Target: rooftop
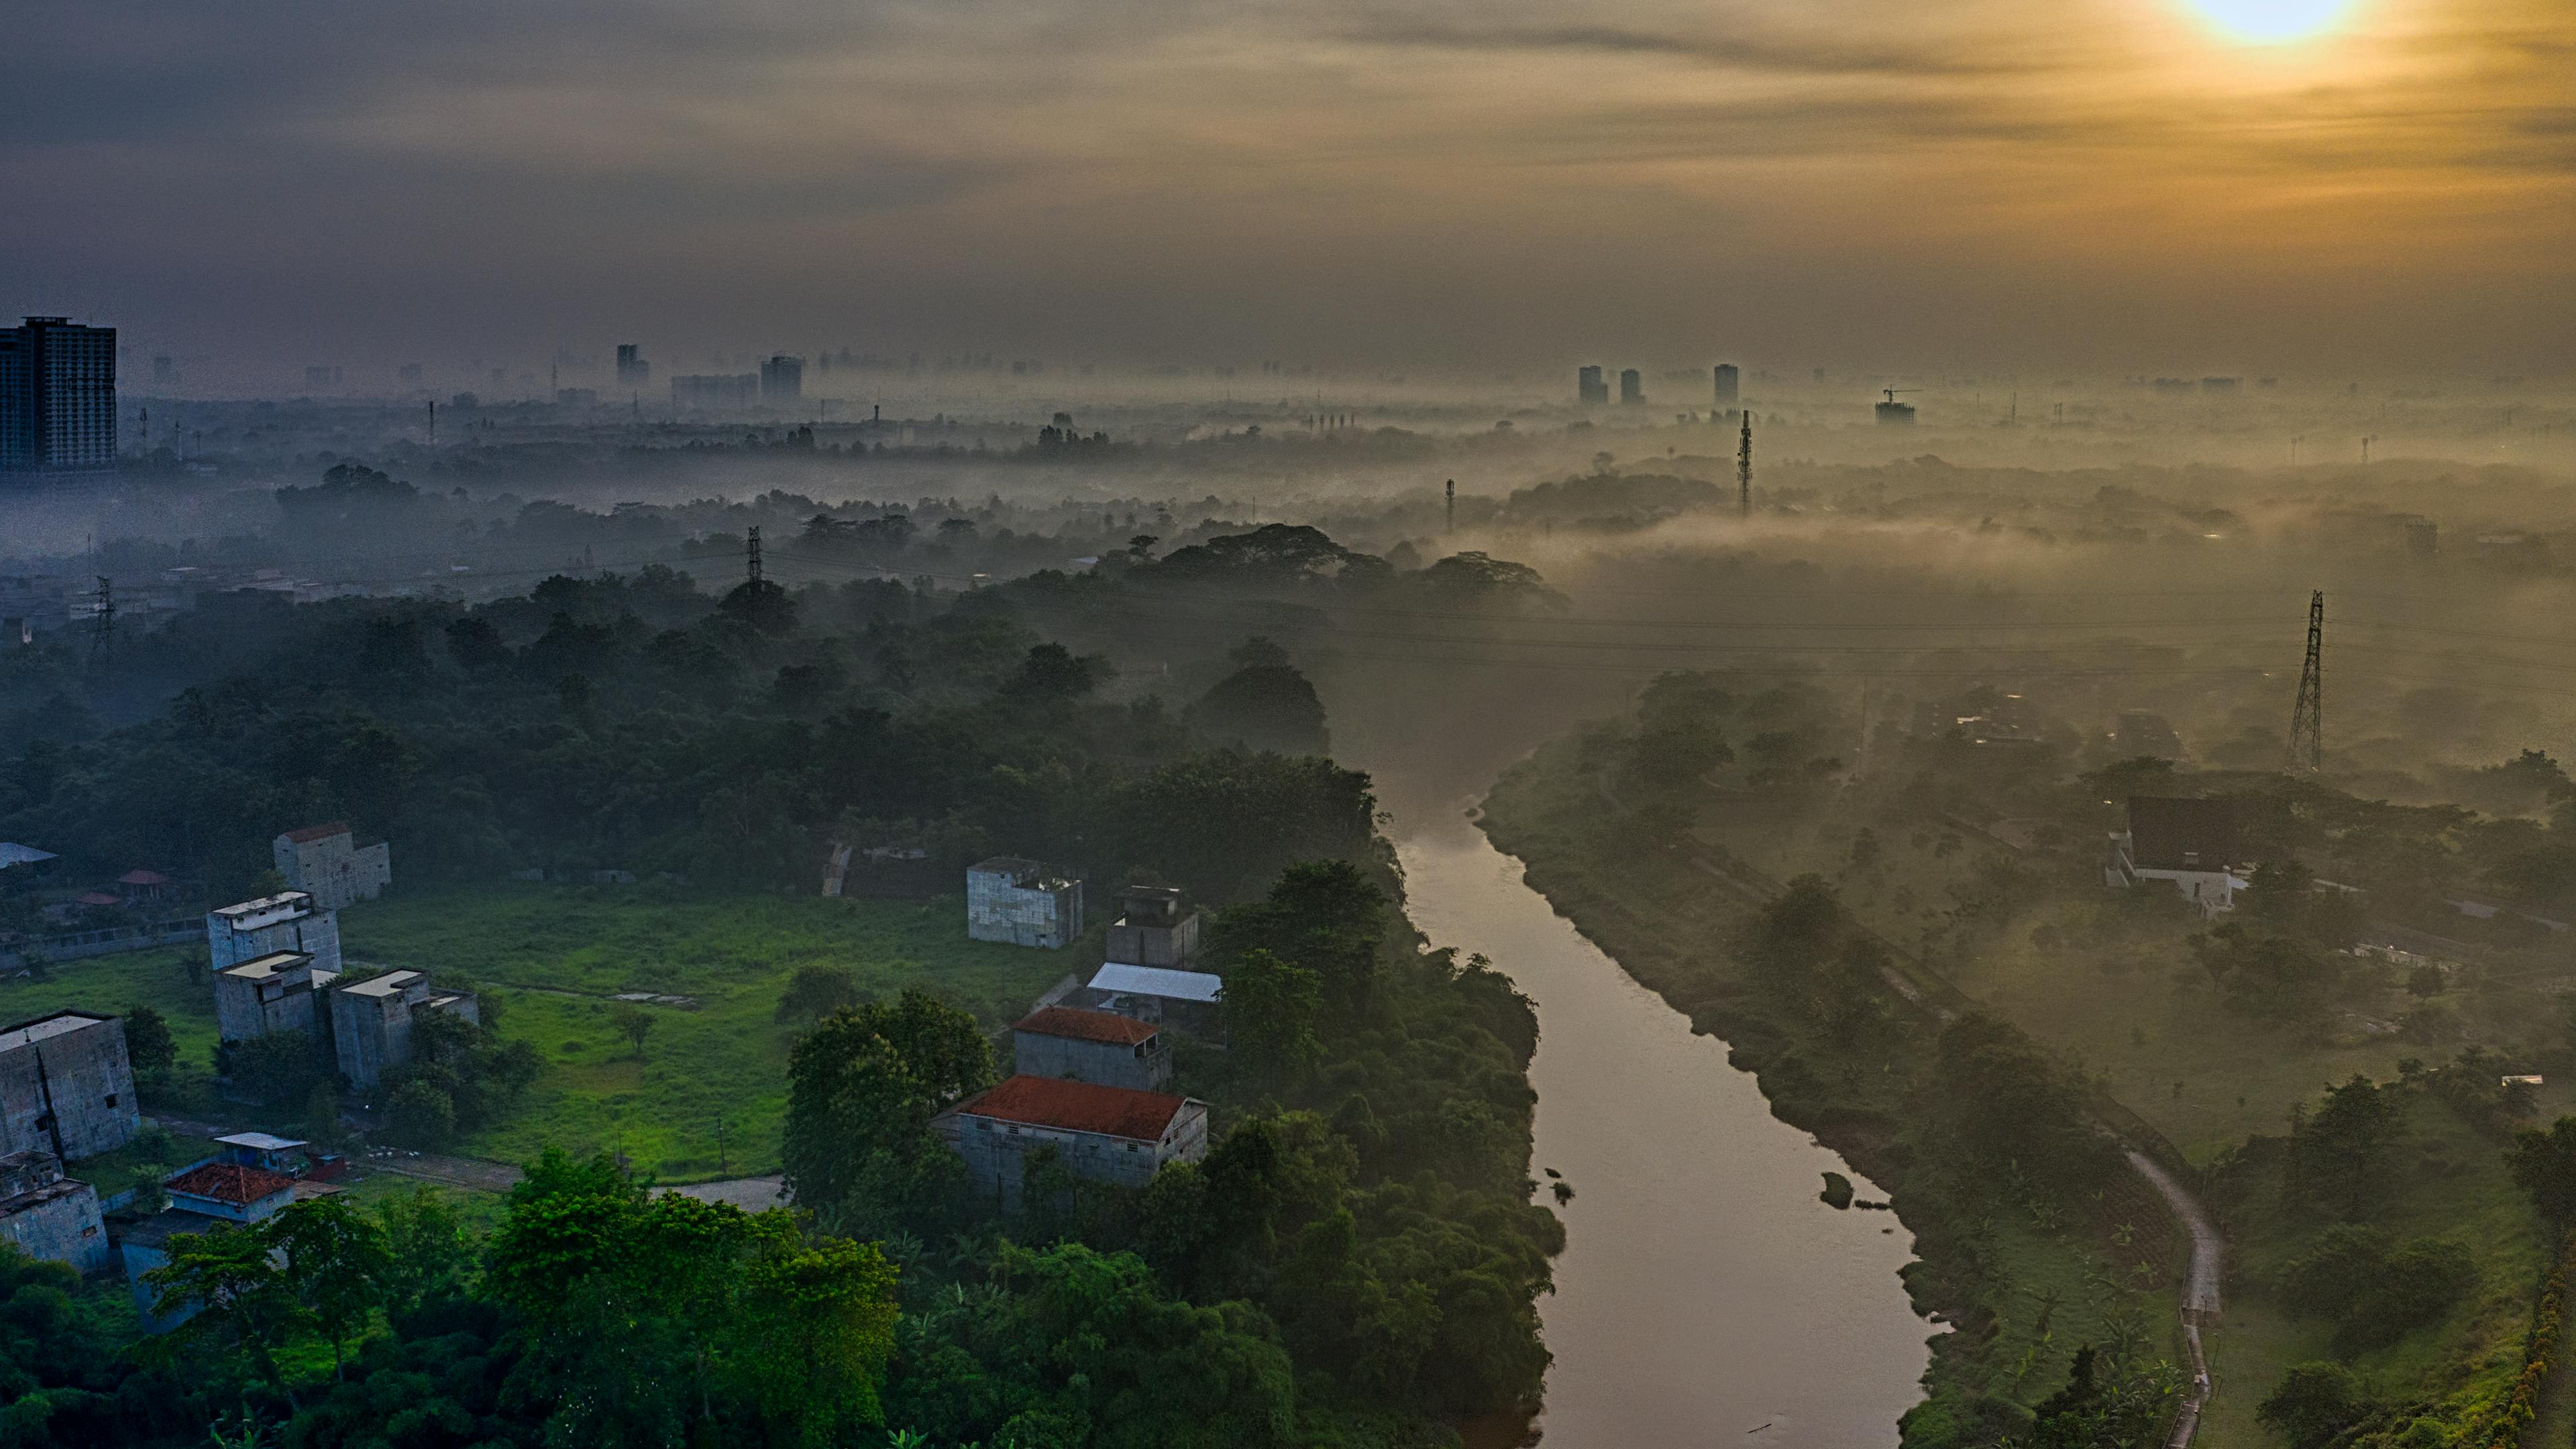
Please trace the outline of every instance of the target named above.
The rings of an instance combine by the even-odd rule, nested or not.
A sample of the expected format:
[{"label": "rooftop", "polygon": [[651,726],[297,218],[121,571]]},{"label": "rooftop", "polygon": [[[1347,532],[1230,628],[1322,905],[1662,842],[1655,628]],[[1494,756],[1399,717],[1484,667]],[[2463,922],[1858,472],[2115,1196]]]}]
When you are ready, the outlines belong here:
[{"label": "rooftop", "polygon": [[413,984],[424,980],[423,973],[413,970],[395,970],[341,989],[347,994],[368,997],[387,997],[397,995]]},{"label": "rooftop", "polygon": [[1059,866],[1026,858],[996,856],[980,862],[969,868],[971,873],[1008,875],[1015,885],[1026,887],[1043,883],[1050,888],[1067,884],[1079,878],[1077,874]]},{"label": "rooftop", "polygon": [[249,1166],[220,1162],[201,1165],[169,1180],[165,1185],[170,1193],[201,1197],[238,1206],[245,1206],[294,1188],[295,1179],[287,1175]]},{"label": "rooftop", "polygon": [[1119,1045],[1136,1045],[1152,1039],[1158,1034],[1158,1027],[1114,1013],[1050,1005],[1013,1024],[1013,1031]]},{"label": "rooftop", "polygon": [[264,981],[286,973],[300,966],[309,966],[313,958],[309,952],[273,952],[226,968],[218,974],[248,981]]},{"label": "rooftop", "polygon": [[65,1010],[43,1017],[17,1023],[0,1029],[0,1051],[16,1049],[112,1020],[111,1017],[74,1010]]},{"label": "rooftop", "polygon": [[250,1131],[213,1139],[220,1145],[239,1147],[256,1151],[280,1151],[298,1149],[308,1146],[305,1141],[285,1138],[262,1132]]},{"label": "rooftop", "polygon": [[311,897],[304,891],[289,891],[219,908],[210,914],[227,919],[239,928],[250,918],[272,914],[281,918],[310,909]]},{"label": "rooftop", "polygon": [[2159,797],[2131,797],[2127,803],[2132,840],[2131,857],[2137,868],[2163,870],[2214,870],[2245,862],[2238,802],[2230,798],[2202,799]]},{"label": "rooftop", "polygon": [[1088,984],[1095,991],[1143,995],[1213,1004],[1221,998],[1224,979],[1216,974],[1107,962]]},{"label": "rooftop", "polygon": [[0,842],[0,869],[23,864],[38,864],[58,858],[55,854],[14,842]]},{"label": "rooftop", "polygon": [[1187,1102],[1187,1098],[1061,1079],[1016,1075],[954,1109],[963,1115],[1141,1141],[1158,1141]]},{"label": "rooftop", "polygon": [[345,822],[334,821],[285,832],[282,838],[296,844],[309,843],[339,835],[351,833],[351,827]]}]

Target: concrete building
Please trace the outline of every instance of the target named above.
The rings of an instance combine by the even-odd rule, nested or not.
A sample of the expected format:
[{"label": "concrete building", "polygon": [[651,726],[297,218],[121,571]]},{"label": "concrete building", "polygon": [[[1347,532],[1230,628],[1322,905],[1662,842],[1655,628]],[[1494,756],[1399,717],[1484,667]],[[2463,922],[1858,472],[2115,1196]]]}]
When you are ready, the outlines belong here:
[{"label": "concrete building", "polygon": [[1738,402],[1740,394],[1740,372],[1734,364],[1719,364],[1714,369],[1714,402],[1720,408],[1730,407]]},{"label": "concrete building", "polygon": [[1221,1033],[1220,1005],[1223,991],[1223,977],[1210,973],[1109,962],[1104,964],[1090,980],[1084,998],[1091,1007],[1144,1021],[1173,1026],[1212,1038]]},{"label": "concrete building", "polygon": [[1197,912],[1183,912],[1179,890],[1165,887],[1128,887],[1118,893],[1122,914],[1107,928],[1106,960],[1127,964],[1168,968],[1183,968],[1196,956],[1201,921]]},{"label": "concrete building", "polygon": [[220,1042],[234,1042],[290,1031],[302,1031],[317,1037],[332,1026],[325,1010],[316,1004],[340,973],[318,969],[314,956],[300,952],[275,952],[217,970],[213,976]]},{"label": "concrete building", "polygon": [[337,976],[342,967],[335,911],[319,906],[310,894],[299,889],[220,908],[208,914],[207,924],[212,966],[218,971],[251,960],[283,952],[310,955],[317,969]]},{"label": "concrete building", "polygon": [[308,1164],[309,1143],[300,1139],[288,1139],[262,1132],[251,1131],[213,1139],[220,1152],[215,1160],[294,1177],[301,1176]]},{"label": "concrete building", "polygon": [[452,1014],[479,1023],[479,1002],[471,993],[438,989],[421,971],[399,970],[328,992],[332,1036],[340,1072],[354,1087],[375,1087],[388,1071],[410,1060],[412,1026],[417,1017],[434,1013]]},{"label": "concrete building", "polygon": [[1192,1098],[1020,1074],[939,1115],[932,1124],[966,1162],[980,1189],[1007,1210],[1018,1208],[1027,1155],[1041,1147],[1054,1147],[1063,1166],[1080,1178],[1134,1188],[1143,1187],[1166,1162],[1197,1162],[1208,1147],[1208,1105]]},{"label": "concrete building", "polygon": [[0,1154],[42,1150],[68,1162],[115,1150],[129,1143],[142,1126],[122,1023],[112,1016],[67,1010],[0,1029]]},{"label": "concrete building", "polygon": [[309,895],[316,908],[336,911],[361,901],[375,899],[390,883],[389,843],[380,842],[358,847],[352,829],[344,822],[330,822],[280,834],[272,842],[273,861],[291,889]]},{"label": "concrete building", "polygon": [[641,388],[650,382],[651,363],[642,357],[639,344],[619,344],[616,348],[615,375],[619,386],[632,390]]},{"label": "concrete building", "polygon": [[2237,805],[2232,800],[2132,797],[2127,801],[2128,829],[2111,833],[2104,875],[2106,886],[2129,889],[2142,880],[2167,881],[2211,917],[2233,908],[2233,893],[2248,887],[2253,866],[2246,860]]},{"label": "concrete building", "polygon": [[112,471],[117,465],[116,329],[74,325],[64,318],[28,316],[20,327],[0,330],[0,472],[74,473]]},{"label": "concrete building", "polygon": [[1064,947],[1084,932],[1083,881],[1079,875],[1059,867],[1024,858],[994,857],[970,867],[967,873],[968,928],[971,939],[1054,949]]},{"label": "concrete building", "polygon": [[674,375],[671,380],[672,404],[675,410],[729,410],[748,407],[758,400],[760,379],[756,373],[735,375]]},{"label": "concrete building", "polygon": [[0,1155],[0,1238],[12,1242],[34,1259],[67,1263],[85,1275],[107,1267],[111,1250],[97,1194],[92,1184],[64,1177],[59,1157],[48,1151],[28,1150]]},{"label": "concrete building", "polygon": [[1171,1055],[1157,1025],[1114,1013],[1050,1005],[1013,1024],[1015,1067],[1020,1075],[1048,1078],[1063,1078],[1139,1091],[1158,1091],[1168,1085],[1172,1069]]},{"label": "concrete building", "polygon": [[1609,390],[1602,367],[1594,365],[1581,367],[1578,374],[1578,401],[1586,406],[1608,404]]},{"label": "concrete building", "polygon": [[775,355],[760,364],[759,383],[761,402],[773,406],[793,404],[801,400],[802,358],[783,355]]},{"label": "concrete building", "polygon": [[1621,371],[1619,378],[1620,404],[1625,405],[1642,405],[1645,401],[1642,389],[1642,374],[1639,369],[1629,368]]}]

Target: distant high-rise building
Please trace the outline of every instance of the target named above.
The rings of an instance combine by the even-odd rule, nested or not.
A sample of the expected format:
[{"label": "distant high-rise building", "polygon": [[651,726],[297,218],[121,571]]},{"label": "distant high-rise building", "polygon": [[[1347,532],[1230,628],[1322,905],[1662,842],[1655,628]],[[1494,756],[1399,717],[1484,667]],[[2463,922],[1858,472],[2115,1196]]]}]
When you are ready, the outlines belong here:
[{"label": "distant high-rise building", "polygon": [[759,371],[761,401],[774,405],[795,403],[801,399],[802,358],[783,355],[774,355],[762,363]]},{"label": "distant high-rise building", "polygon": [[1579,401],[1586,405],[1606,404],[1609,399],[1609,390],[1604,378],[1603,368],[1599,366],[1583,366],[1578,373]]},{"label": "distant high-rise building", "polygon": [[57,472],[108,471],[117,466],[116,329],[75,325],[63,318],[29,316],[19,328],[0,330],[0,471]]},{"label": "distant high-rise building", "polygon": [[1645,401],[1642,389],[1642,375],[1640,369],[1630,368],[1622,371],[1619,376],[1620,398],[1621,405],[1639,405]]},{"label": "distant high-rise building", "polygon": [[619,344],[616,349],[616,377],[620,387],[639,388],[649,383],[651,364],[640,356],[640,346],[636,344]]},{"label": "distant high-rise building", "polygon": [[1714,369],[1714,401],[1721,407],[1735,404],[1739,398],[1739,368],[1730,364],[1719,364]]}]

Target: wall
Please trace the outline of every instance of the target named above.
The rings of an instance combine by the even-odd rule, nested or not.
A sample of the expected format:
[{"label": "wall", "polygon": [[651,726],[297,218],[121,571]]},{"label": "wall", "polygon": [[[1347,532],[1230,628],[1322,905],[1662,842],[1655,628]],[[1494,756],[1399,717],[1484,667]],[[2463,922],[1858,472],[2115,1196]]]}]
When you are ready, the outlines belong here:
[{"label": "wall", "polygon": [[294,951],[312,954],[316,969],[337,974],[342,967],[335,911],[316,910],[253,930],[236,931],[221,916],[210,913],[207,918],[208,941],[214,969],[220,969],[278,951]]},{"label": "wall", "polygon": [[0,1237],[13,1242],[36,1259],[65,1262],[86,1275],[107,1268],[111,1251],[95,1189],[88,1183],[65,1179],[0,1205]]},{"label": "wall", "polygon": [[1017,1032],[1014,1039],[1016,1070],[1022,1074],[1054,1078],[1069,1078],[1097,1084],[1140,1090],[1160,1091],[1171,1077],[1171,1056],[1159,1036],[1145,1044],[1144,1055],[1138,1056],[1139,1047],[1111,1042],[1098,1042],[1032,1032]]},{"label": "wall", "polygon": [[1053,949],[1062,947],[1082,934],[1082,883],[1074,880],[1053,891],[1015,886],[1007,876],[970,870],[968,877],[968,926],[971,939]]},{"label": "wall", "polygon": [[37,1126],[50,1099],[63,1156],[75,1160],[122,1148],[140,1130],[141,1122],[121,1021],[110,1017],[0,1054],[0,1152],[57,1150],[54,1135]]}]

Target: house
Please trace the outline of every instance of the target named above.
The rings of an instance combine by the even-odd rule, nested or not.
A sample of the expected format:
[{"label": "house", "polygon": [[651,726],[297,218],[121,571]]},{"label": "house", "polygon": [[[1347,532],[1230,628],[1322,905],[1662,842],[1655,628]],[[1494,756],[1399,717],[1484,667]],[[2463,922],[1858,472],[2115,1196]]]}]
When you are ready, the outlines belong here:
[{"label": "house", "polygon": [[137,868],[119,877],[117,882],[122,892],[121,901],[126,907],[148,910],[170,905],[176,895],[176,888],[170,877],[155,871]]},{"label": "house", "polygon": [[2127,803],[2128,830],[2111,833],[2104,875],[2106,886],[2127,889],[2141,880],[2169,881],[2209,917],[2233,908],[2233,893],[2249,887],[2252,865],[2246,861],[2238,805],[2235,800],[2152,797],[2130,797]]},{"label": "house", "polygon": [[1201,918],[1196,912],[1182,912],[1180,892],[1173,888],[1129,887],[1118,892],[1122,913],[1106,930],[1106,959],[1118,963],[1161,968],[1184,968],[1196,956]]},{"label": "house", "polygon": [[97,1194],[92,1184],[64,1177],[59,1156],[39,1149],[0,1154],[0,1236],[36,1259],[65,1262],[84,1274],[100,1271],[108,1265],[110,1247]]},{"label": "house", "polygon": [[115,1150],[130,1142],[142,1125],[122,1023],[115,1017],[67,1009],[0,1029],[0,1154],[41,1150],[67,1162]]},{"label": "house", "polygon": [[212,967],[217,970],[284,951],[311,955],[316,969],[336,976],[343,969],[335,911],[317,906],[310,893],[291,891],[219,908],[206,916]]},{"label": "house", "polygon": [[993,857],[970,867],[967,873],[968,930],[971,939],[1054,949],[1063,947],[1081,936],[1084,929],[1083,882],[1079,874],[1041,862],[1015,857]]},{"label": "house", "polygon": [[1142,1187],[1167,1162],[1197,1162],[1208,1147],[1208,1104],[1194,1099],[1077,1081],[1019,1074],[939,1115],[932,1124],[966,1162],[978,1186],[1008,1210],[1017,1208],[1028,1155],[1040,1147],[1054,1148],[1059,1162],[1076,1177],[1128,1187]]},{"label": "house", "polygon": [[1159,1091],[1169,1083],[1172,1067],[1171,1054],[1157,1025],[1113,1013],[1057,1005],[1041,1008],[1013,1025],[1016,1071],[1022,1075],[1073,1080],[1143,1091]]},{"label": "house", "polygon": [[253,1131],[216,1138],[214,1143],[221,1151],[214,1160],[294,1177],[302,1176],[307,1167],[305,1157],[309,1144],[301,1139],[287,1139],[266,1133]]},{"label": "house", "polygon": [[329,994],[331,1028],[339,1069],[354,1087],[374,1088],[388,1071],[410,1060],[412,1026],[419,1016],[432,1013],[450,1014],[479,1023],[479,1003],[474,994],[437,988],[425,974],[412,970],[398,970],[332,990]]},{"label": "house", "polygon": [[1093,975],[1085,994],[1089,1006],[1147,1022],[1167,1024],[1208,1036],[1216,1036],[1220,1031],[1219,1008],[1224,986],[1223,977],[1210,973],[1109,962]]},{"label": "house", "polygon": [[264,1221],[296,1200],[296,1178],[281,1173],[232,1161],[208,1160],[182,1170],[163,1183],[171,1205],[163,1212],[119,1230],[116,1242],[124,1261],[130,1292],[145,1333],[165,1333],[193,1316],[193,1308],[158,1317],[152,1310],[159,1293],[144,1281],[145,1274],[170,1262],[170,1239],[183,1234],[199,1235]]},{"label": "house", "polygon": [[340,973],[320,969],[313,954],[282,950],[223,967],[213,973],[219,1041],[235,1042],[287,1031],[301,1031],[318,1036],[332,1025],[328,1015],[317,1009],[317,1002]]},{"label": "house", "polygon": [[291,889],[310,895],[318,907],[335,911],[378,896],[390,883],[389,844],[382,841],[359,847],[351,827],[343,822],[332,822],[283,833],[272,840],[273,863]]}]

